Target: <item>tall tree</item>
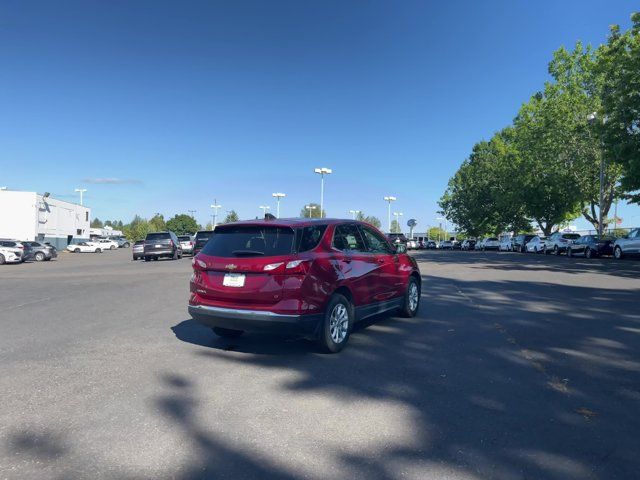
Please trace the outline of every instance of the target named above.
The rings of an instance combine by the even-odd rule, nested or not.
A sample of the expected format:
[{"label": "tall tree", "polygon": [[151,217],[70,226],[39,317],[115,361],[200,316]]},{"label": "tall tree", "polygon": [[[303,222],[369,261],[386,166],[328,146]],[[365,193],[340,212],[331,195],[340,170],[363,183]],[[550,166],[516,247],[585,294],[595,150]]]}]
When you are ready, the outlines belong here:
[{"label": "tall tree", "polygon": [[166,228],[172,231],[178,235],[182,235],[193,234],[198,230],[198,225],[194,218],[189,215],[185,214],[176,214],[173,218],[169,219],[166,223]]},{"label": "tall tree", "polygon": [[152,217],[148,222],[151,230],[153,232],[163,231],[166,230],[166,223],[162,214],[158,213]]},{"label": "tall tree", "polygon": [[621,34],[619,26],[612,26],[607,44],[598,48],[598,69],[603,78],[602,99],[602,118],[607,120],[602,125],[604,143],[609,153],[606,160],[620,164],[623,171],[621,182],[624,191],[629,192],[628,197],[633,203],[640,203],[640,168],[640,11],[631,15],[633,26],[626,32]]},{"label": "tall tree", "polygon": [[401,227],[398,221],[399,220],[393,219],[391,223],[391,233],[401,233]]},{"label": "tall tree", "polygon": [[382,224],[379,218],[378,218],[374,216],[366,216],[362,211],[357,213],[356,218],[357,220],[365,222],[370,224],[379,229],[380,229]]},{"label": "tall tree", "polygon": [[[301,209],[300,213],[300,217],[305,218],[318,218],[326,216],[324,210],[322,212],[322,216],[320,213],[320,205],[312,202],[307,204]],[[306,206],[315,207],[310,209]]]},{"label": "tall tree", "polygon": [[239,217],[236,211],[234,210],[230,210],[232,211],[228,212],[222,223],[231,223],[239,221]]},{"label": "tall tree", "polygon": [[101,228],[103,227],[103,223],[100,219],[96,217],[91,221],[90,226],[92,228]]}]

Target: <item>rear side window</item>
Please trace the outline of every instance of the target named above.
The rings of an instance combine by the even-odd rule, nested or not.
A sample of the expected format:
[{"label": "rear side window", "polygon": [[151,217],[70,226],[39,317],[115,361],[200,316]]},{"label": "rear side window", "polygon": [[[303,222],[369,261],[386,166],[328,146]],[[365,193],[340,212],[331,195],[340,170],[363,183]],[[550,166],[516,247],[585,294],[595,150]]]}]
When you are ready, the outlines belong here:
[{"label": "rear side window", "polygon": [[578,234],[564,234],[561,236],[565,239],[570,239],[574,240],[580,238],[580,235]]},{"label": "rear side window", "polygon": [[315,225],[306,227],[298,229],[298,239],[297,252],[303,252],[311,250],[317,247],[325,232],[327,227],[326,225]]},{"label": "rear side window", "polygon": [[225,257],[270,256],[286,255],[292,253],[294,240],[294,230],[288,227],[239,226],[231,227],[216,228],[215,233],[203,248],[202,253],[212,256]]},{"label": "rear side window", "polygon": [[364,252],[367,250],[358,228],[356,224],[348,224],[346,225],[339,225],[335,228],[333,240],[333,247],[339,250],[346,251],[355,251]]},{"label": "rear side window", "polygon": [[146,240],[150,241],[163,240],[167,240],[171,238],[170,234],[168,233],[163,233],[157,232],[159,233],[151,233],[147,234]]},{"label": "rear side window", "polygon": [[373,253],[391,253],[392,251],[386,239],[376,232],[369,228],[363,226],[362,230],[364,237],[369,249]]}]

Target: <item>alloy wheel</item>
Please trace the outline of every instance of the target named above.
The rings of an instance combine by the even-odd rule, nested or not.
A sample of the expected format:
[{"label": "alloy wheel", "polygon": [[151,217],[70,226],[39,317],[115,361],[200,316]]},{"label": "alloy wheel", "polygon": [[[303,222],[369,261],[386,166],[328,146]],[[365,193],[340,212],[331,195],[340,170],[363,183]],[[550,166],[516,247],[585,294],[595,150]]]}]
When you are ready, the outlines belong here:
[{"label": "alloy wheel", "polygon": [[333,309],[330,318],[330,332],[332,340],[337,344],[342,343],[347,335],[349,324],[349,316],[347,308],[344,304],[338,302]]},{"label": "alloy wheel", "polygon": [[418,306],[419,298],[419,290],[417,285],[414,281],[410,283],[409,292],[409,307],[412,312],[415,312]]}]

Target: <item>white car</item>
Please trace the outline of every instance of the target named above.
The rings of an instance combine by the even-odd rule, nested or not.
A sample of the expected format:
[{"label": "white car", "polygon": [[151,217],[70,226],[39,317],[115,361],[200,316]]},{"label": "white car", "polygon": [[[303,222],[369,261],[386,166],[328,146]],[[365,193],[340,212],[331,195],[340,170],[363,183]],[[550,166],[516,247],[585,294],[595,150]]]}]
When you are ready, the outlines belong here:
[{"label": "white car", "polygon": [[0,265],[7,263],[18,263],[22,262],[22,252],[19,248],[5,247],[0,247]]},{"label": "white car", "polygon": [[194,241],[192,236],[188,235],[179,235],[178,239],[182,248],[183,254],[193,254],[194,246]]},{"label": "white car", "polygon": [[417,249],[417,244],[416,240],[411,239],[407,241],[407,249],[409,250],[413,249]]},{"label": "white car", "polygon": [[536,236],[526,243],[525,248],[527,252],[532,253],[544,253],[547,238],[545,237]]},{"label": "white car", "polygon": [[495,237],[488,237],[483,240],[481,248],[482,251],[491,250],[498,250],[500,245],[500,241]]},{"label": "white car", "polygon": [[103,247],[99,243],[93,242],[82,242],[75,244],[69,244],[65,249],[69,251],[75,253],[100,253],[103,251]]},{"label": "white car", "polygon": [[511,237],[503,237],[499,244],[498,249],[500,251],[505,251],[507,252],[512,251],[512,241]]},{"label": "white car", "polygon": [[118,248],[119,246],[118,242],[113,240],[107,239],[97,239],[92,242],[88,242],[90,243],[94,243],[98,244],[103,251],[106,250],[114,250]]}]

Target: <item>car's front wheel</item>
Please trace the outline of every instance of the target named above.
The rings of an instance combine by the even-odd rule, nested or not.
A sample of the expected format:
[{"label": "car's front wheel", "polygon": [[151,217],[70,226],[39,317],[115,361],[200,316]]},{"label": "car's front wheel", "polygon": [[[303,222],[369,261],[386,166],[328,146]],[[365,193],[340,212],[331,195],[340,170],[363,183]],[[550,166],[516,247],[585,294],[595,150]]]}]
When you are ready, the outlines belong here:
[{"label": "car's front wheel", "polygon": [[619,260],[623,258],[624,256],[624,255],[620,246],[616,246],[614,250],[614,255],[615,259]]},{"label": "car's front wheel", "polygon": [[591,259],[593,256],[593,251],[589,248],[588,247],[585,251],[585,256],[587,259]]},{"label": "car's front wheel", "polygon": [[0,265],[6,264],[5,263],[6,261],[4,255],[0,254]]},{"label": "car's front wheel", "polygon": [[38,262],[40,262],[44,260],[45,259],[45,255],[41,252],[37,252],[35,255],[34,259]]},{"label": "car's front wheel", "polygon": [[99,248],[97,248],[95,252],[98,253],[102,253],[102,250]]},{"label": "car's front wheel", "polygon": [[323,322],[319,333],[318,342],[323,349],[331,353],[336,353],[342,350],[348,341],[349,336],[352,328],[354,314],[353,307],[347,298],[340,294],[334,294],[331,299],[326,309]]},{"label": "car's front wheel", "polygon": [[81,250],[79,248],[75,248],[77,249],[74,249],[74,253],[80,253]]},{"label": "car's front wheel", "polygon": [[213,332],[217,335],[221,337],[228,338],[236,338],[240,336],[245,332],[241,330],[230,329],[219,327],[212,327]]},{"label": "car's front wheel", "polygon": [[416,278],[412,276],[409,280],[405,297],[404,305],[401,309],[401,316],[409,318],[414,317],[417,313],[419,309],[420,303],[420,287],[419,283]]},{"label": "car's front wheel", "polygon": [[568,246],[566,251],[567,257],[571,258],[572,256],[572,249],[569,247]]},{"label": "car's front wheel", "polygon": [[558,256],[560,255],[560,251],[557,245],[554,245],[553,251],[554,255]]}]

